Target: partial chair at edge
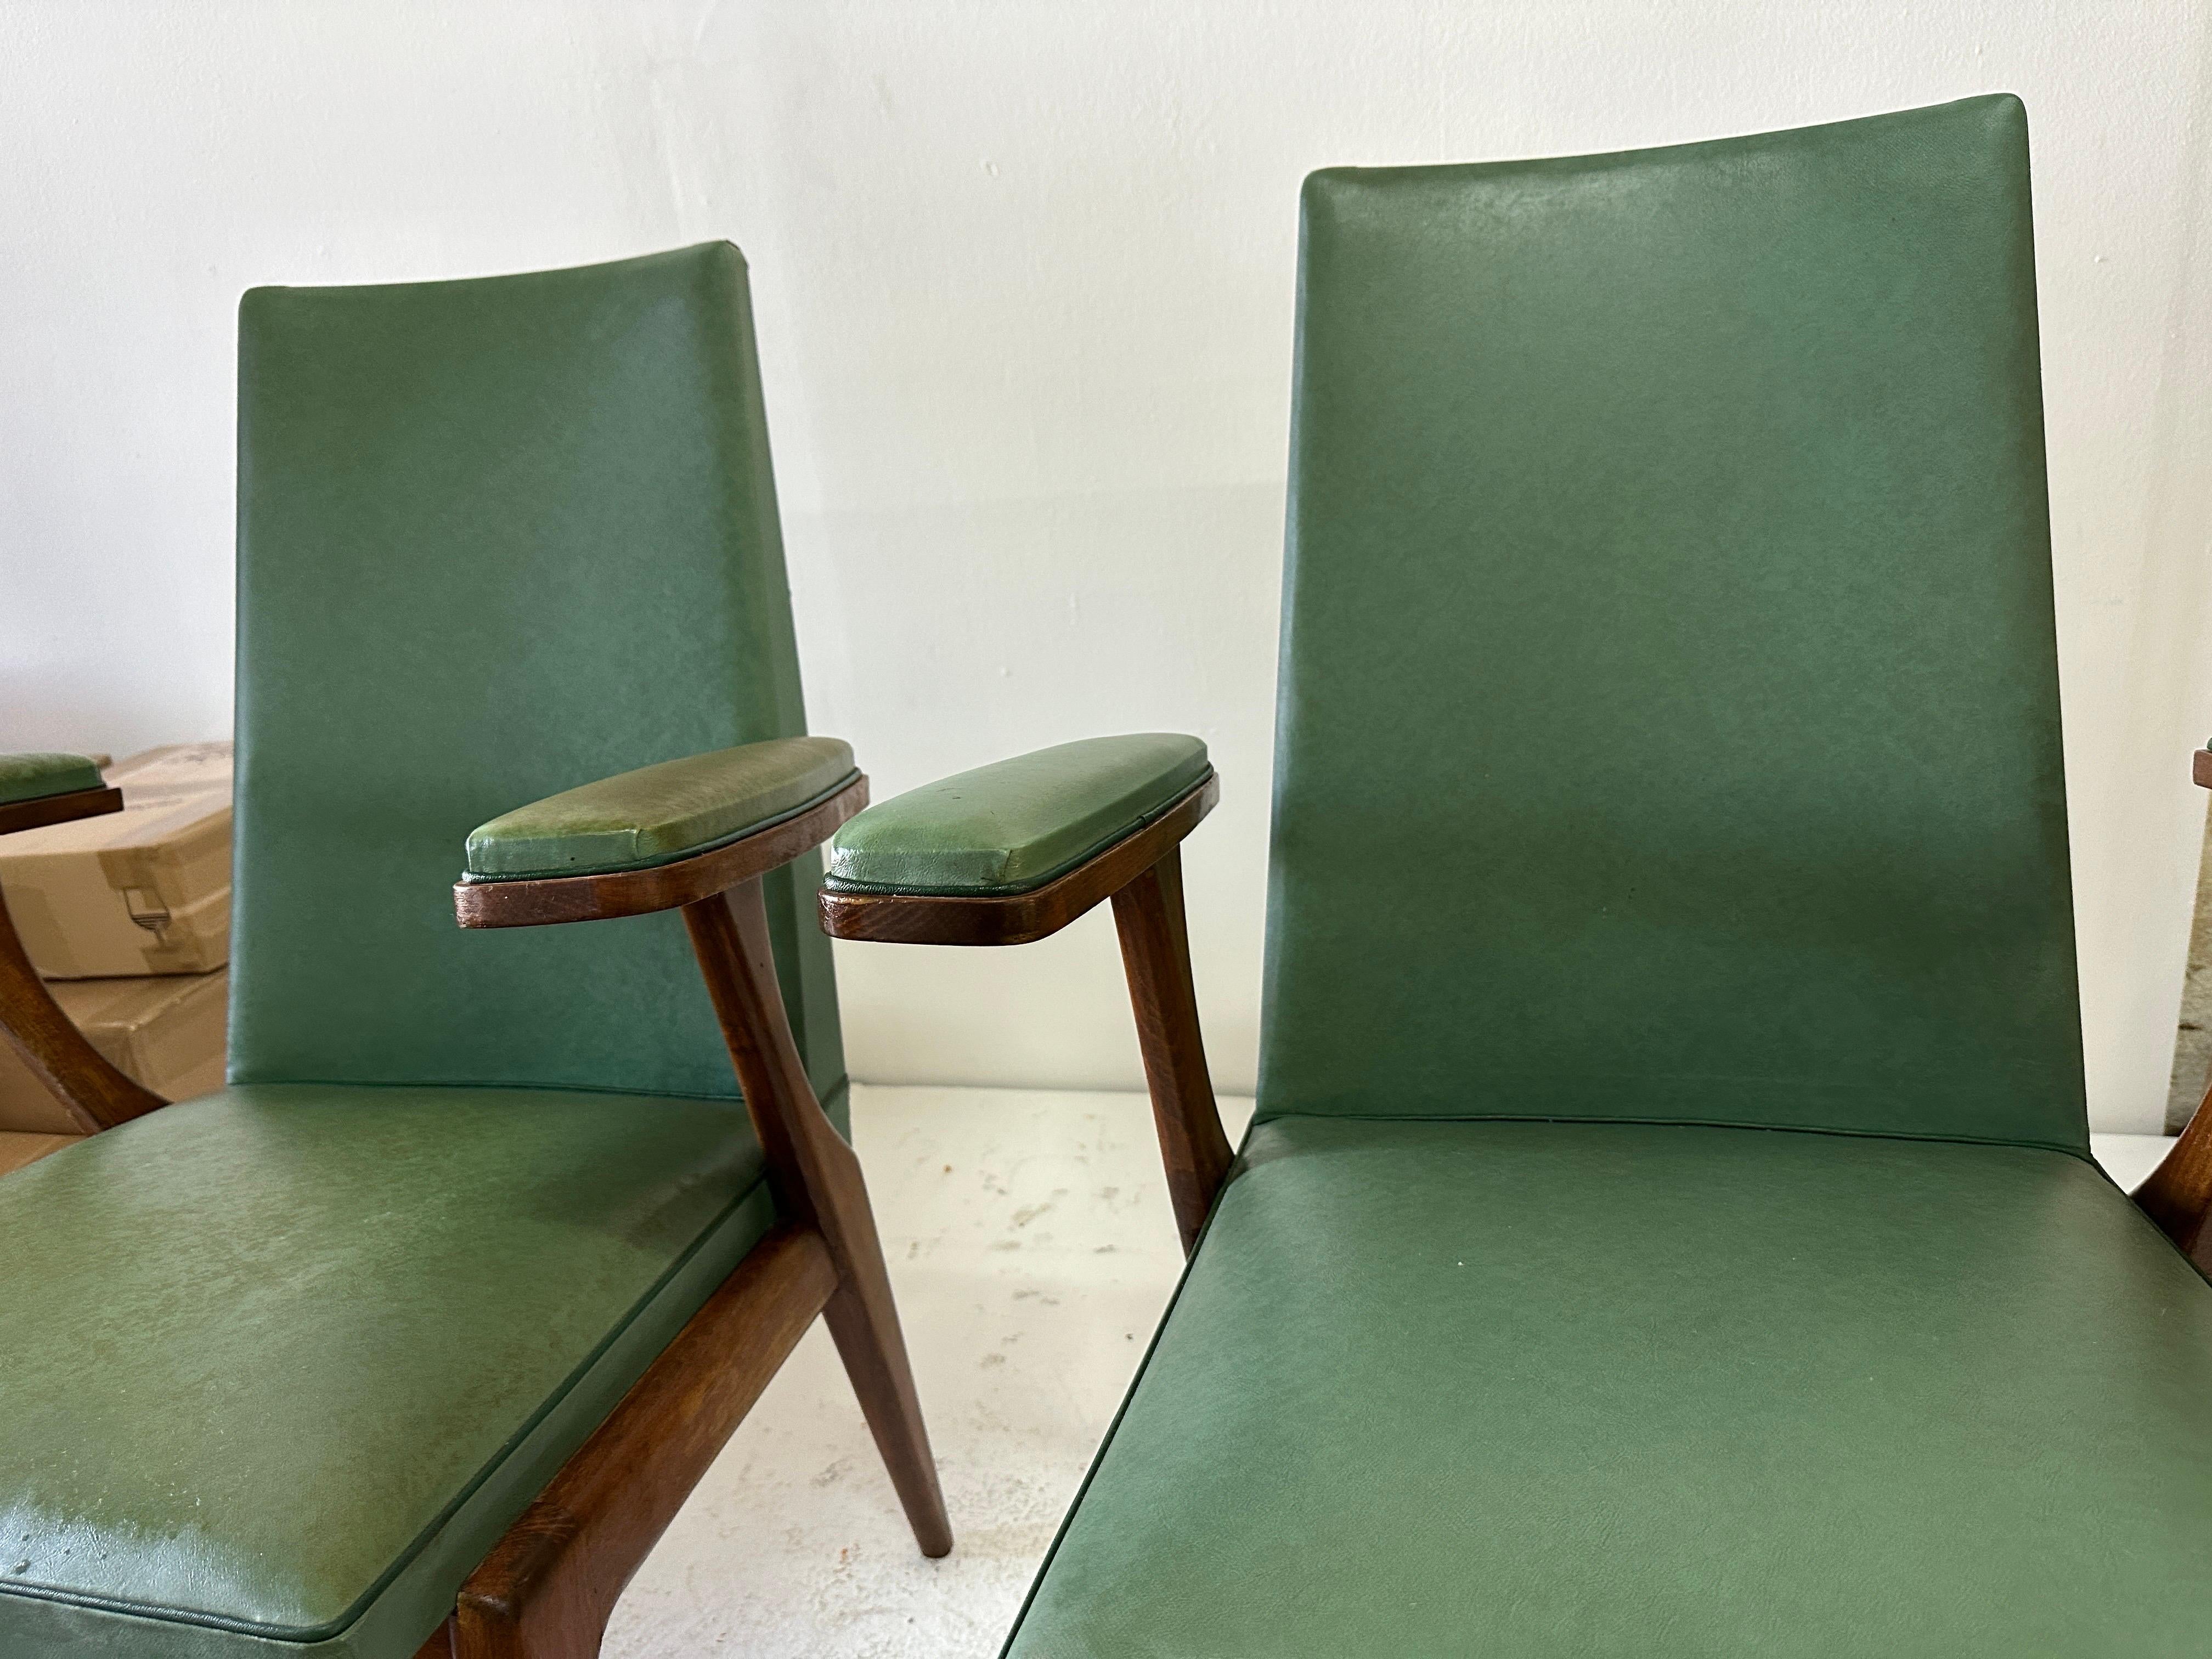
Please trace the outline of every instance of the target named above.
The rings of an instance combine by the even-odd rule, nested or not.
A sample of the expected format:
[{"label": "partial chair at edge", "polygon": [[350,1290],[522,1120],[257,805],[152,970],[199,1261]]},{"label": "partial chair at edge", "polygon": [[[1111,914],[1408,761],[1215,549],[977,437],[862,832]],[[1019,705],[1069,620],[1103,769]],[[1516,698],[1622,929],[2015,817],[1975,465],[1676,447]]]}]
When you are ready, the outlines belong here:
[{"label": "partial chair at edge", "polygon": [[[828,945],[812,920],[817,847],[867,799],[847,744],[806,735],[741,258],[724,243],[596,267],[458,283],[252,292],[241,307],[236,869],[229,1087],[171,1106],[115,1071],[68,1024],[0,921],[0,1022],[88,1135],[0,1179],[1,1653],[21,1659],[97,1652],[114,1659],[589,1659],[623,1586],[817,1313],[824,1313],[921,1549],[942,1555],[951,1539],[858,1164],[841,1133],[846,1089]],[[117,807],[88,761],[51,755],[0,761],[0,831]]]}]

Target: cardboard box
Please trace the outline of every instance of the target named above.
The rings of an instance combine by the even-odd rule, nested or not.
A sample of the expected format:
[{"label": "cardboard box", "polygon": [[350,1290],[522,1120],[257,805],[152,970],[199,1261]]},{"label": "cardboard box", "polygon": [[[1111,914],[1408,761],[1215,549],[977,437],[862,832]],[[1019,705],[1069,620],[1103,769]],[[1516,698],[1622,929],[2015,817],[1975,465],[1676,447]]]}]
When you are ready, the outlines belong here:
[{"label": "cardboard box", "polygon": [[205,973],[227,965],[229,939],[232,754],[229,743],[167,745],[110,767],[106,781],[123,791],[124,811],[15,834],[0,840],[0,886],[27,954],[40,974],[57,979]]},{"label": "cardboard box", "polygon": [[[173,1101],[220,1087],[224,1079],[228,981],[227,969],[207,974],[54,981],[48,988],[64,1012],[104,1057],[149,1089]],[[9,1045],[0,1042],[0,1130],[63,1134],[78,1132],[74,1121]]]}]

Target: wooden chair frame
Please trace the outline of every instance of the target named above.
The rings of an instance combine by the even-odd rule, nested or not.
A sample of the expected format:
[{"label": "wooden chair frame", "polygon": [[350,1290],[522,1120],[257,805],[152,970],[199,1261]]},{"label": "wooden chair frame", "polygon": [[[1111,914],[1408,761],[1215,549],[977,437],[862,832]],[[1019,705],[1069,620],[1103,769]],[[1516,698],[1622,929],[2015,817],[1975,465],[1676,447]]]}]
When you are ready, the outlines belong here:
[{"label": "wooden chair frame", "polygon": [[[795,1044],[773,960],[761,878],[820,843],[867,803],[867,780],[859,776],[833,796],[747,836],[674,863],[629,872],[456,885],[455,915],[464,927],[533,926],[680,908],[726,1038],[781,1218],[690,1321],[497,1542],[462,1586],[453,1613],[423,1642],[416,1659],[591,1659],[621,1591],[817,1315],[824,1315],[921,1551],[933,1558],[948,1553],[952,1539],[859,1161],[820,1109]],[[169,1103],[113,1068],[73,1027],[32,968],[0,902],[0,1027],[89,1133],[111,1127]],[[120,809],[120,795],[111,788],[0,807],[0,833]]]}]

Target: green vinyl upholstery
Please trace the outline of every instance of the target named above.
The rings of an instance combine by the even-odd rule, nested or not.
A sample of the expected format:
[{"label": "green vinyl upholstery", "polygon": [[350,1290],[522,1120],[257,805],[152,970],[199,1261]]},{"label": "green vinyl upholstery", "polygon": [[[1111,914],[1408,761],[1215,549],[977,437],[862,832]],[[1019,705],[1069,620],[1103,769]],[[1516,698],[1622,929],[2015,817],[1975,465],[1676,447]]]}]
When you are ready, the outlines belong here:
[{"label": "green vinyl upholstery", "polygon": [[0,805],[98,788],[104,783],[100,769],[91,758],[81,755],[52,752],[0,753]]},{"label": "green vinyl upholstery", "polygon": [[1168,1316],[1008,1644],[1011,1659],[1770,1659],[2197,1655],[2212,1628],[2212,1288],[2088,1160],[2061,761],[2024,113],[1995,97],[1824,127],[1620,155],[1313,175],[1304,198],[1261,1066],[1255,1124]]},{"label": "green vinyl upholstery", "polygon": [[1735,1128],[1287,1116],[1260,1125],[1010,1645],[1011,1659],[2101,1659],[2202,1654],[2212,1611],[2203,1544],[2212,1523],[2212,1291],[2088,1161],[2051,1149]]},{"label": "green vinyl upholstery", "polygon": [[1205,744],[1196,738],[1164,732],[1091,738],[1060,744],[946,777],[870,807],[842,827],[831,844],[828,884],[842,890],[952,895],[1005,895],[1038,887],[1140,827],[1202,781],[1211,771]]},{"label": "green vinyl upholstery", "polygon": [[[678,916],[667,913],[576,927],[461,932],[449,895],[464,836],[501,812],[647,765],[805,732],[805,719],[742,256],[724,243],[603,265],[465,282],[250,291],[240,310],[237,824],[230,1062],[234,1080],[484,1084],[735,1097],[732,1073]],[[785,998],[817,1094],[836,1107],[845,1083],[829,952],[811,909],[819,861],[809,856],[766,879]]]},{"label": "green vinyl upholstery", "polygon": [[255,1085],[174,1105],[0,1179],[0,1255],[9,1271],[0,1314],[0,1510],[9,1546],[0,1563],[0,1652],[21,1659],[82,1654],[215,1659],[281,1651],[331,1659],[409,1659],[501,1531],[771,1223],[775,1212],[742,1107],[726,1102],[511,1090]]},{"label": "green vinyl upholstery", "polygon": [[1652,1117],[2086,1146],[2047,528],[2025,117],[2016,99],[1992,97],[1828,126],[1629,154],[1481,165],[1316,173],[1304,197],[1260,1112]]},{"label": "green vinyl upholstery", "polygon": [[[805,738],[805,721],[741,257],[720,244],[576,270],[398,287],[254,290],[241,306],[235,900],[228,1091],[149,1115],[0,1178],[0,1655],[116,1659],[410,1659],[491,1544],[775,1219],[720,1029],[677,915],[472,933],[456,927],[450,893],[463,836],[502,811],[656,763]],[[785,997],[815,1090],[842,1119],[845,1082],[827,942],[811,920],[811,860],[767,878],[770,927]],[[757,806],[852,766],[843,745],[800,743]],[[637,847],[705,826],[679,812],[640,823]]]},{"label": "green vinyl upholstery", "polygon": [[642,868],[686,858],[763,828],[842,788],[858,777],[850,746],[838,738],[800,737],[769,740],[669,761],[590,783],[503,814],[471,832],[465,842],[465,879],[504,879],[597,873]]}]

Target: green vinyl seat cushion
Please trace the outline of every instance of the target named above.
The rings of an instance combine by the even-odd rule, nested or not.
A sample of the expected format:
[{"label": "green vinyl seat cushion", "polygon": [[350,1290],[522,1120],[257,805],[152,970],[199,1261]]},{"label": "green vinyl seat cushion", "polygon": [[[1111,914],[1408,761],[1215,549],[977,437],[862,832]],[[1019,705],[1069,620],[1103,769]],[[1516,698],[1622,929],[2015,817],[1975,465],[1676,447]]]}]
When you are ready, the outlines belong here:
[{"label": "green vinyl seat cushion", "polygon": [[1747,1128],[1285,1116],[1255,1127],[1175,1303],[1008,1647],[1019,1659],[1771,1659],[1778,1655],[2074,1659],[2203,1654],[2211,1622],[2212,1291],[2089,1161],[2058,1150]]},{"label": "green vinyl seat cushion", "polygon": [[947,777],[871,807],[845,824],[832,842],[829,885],[848,890],[941,894],[1000,895],[1029,890],[1060,875],[1164,811],[1209,774],[1206,746],[1196,737],[1143,732],[1062,744]]},{"label": "green vinyl seat cushion", "polygon": [[851,782],[857,775],[850,744],[833,738],[803,736],[756,742],[661,763],[582,785],[503,814],[478,827],[465,839],[466,878],[495,879],[586,874],[643,868],[696,854],[787,817]]},{"label": "green vinyl seat cushion", "polygon": [[88,756],[57,752],[21,752],[0,754],[0,805],[100,788],[104,781],[99,766]]},{"label": "green vinyl seat cushion", "polygon": [[743,1107],[733,1102],[502,1089],[272,1085],[234,1087],[155,1113],[0,1178],[0,1258],[9,1265],[0,1340],[0,1654],[221,1659],[283,1655],[410,1659],[501,1532],[771,1224],[774,1211]]}]

